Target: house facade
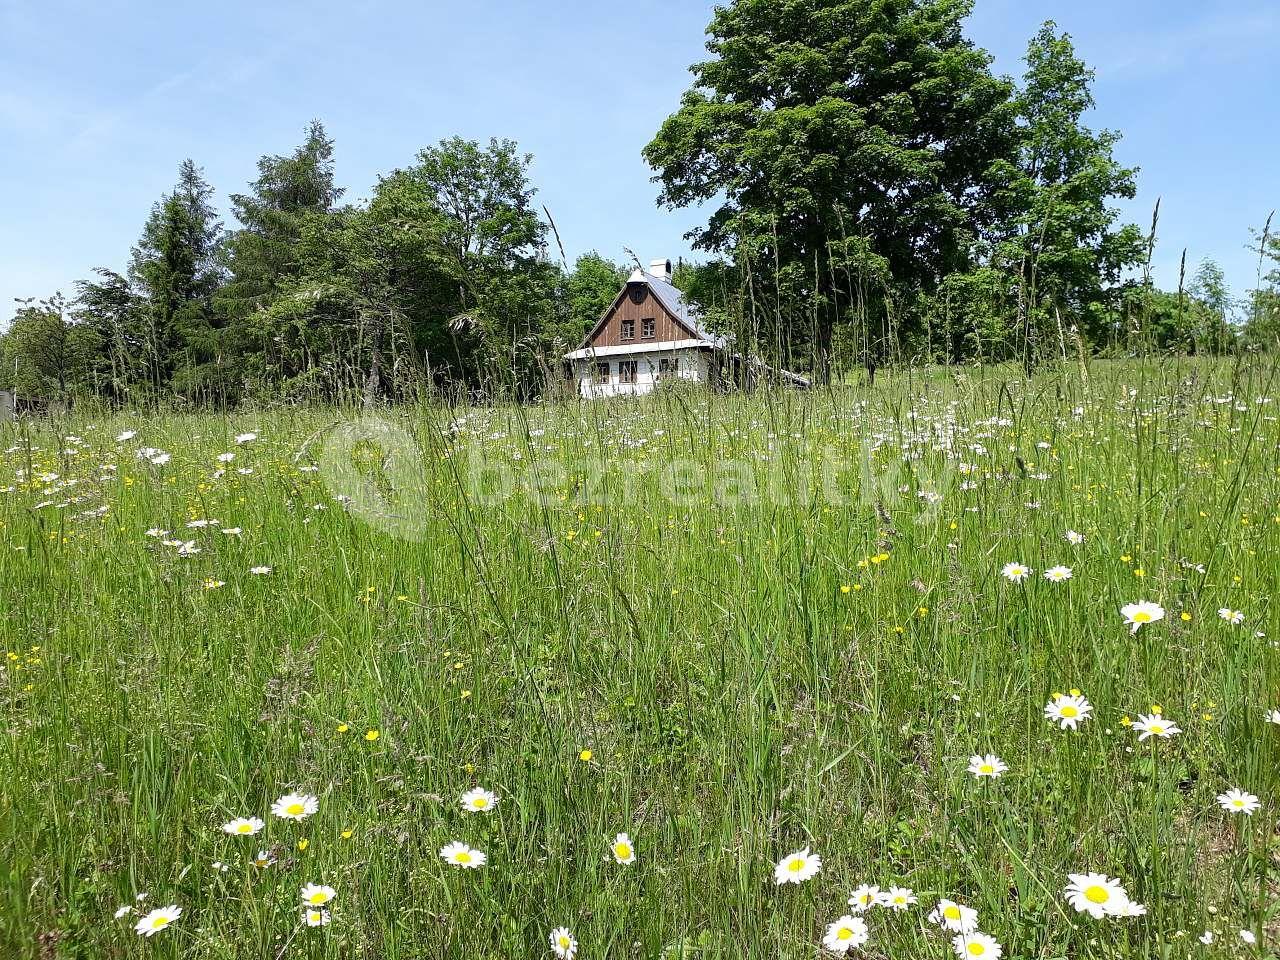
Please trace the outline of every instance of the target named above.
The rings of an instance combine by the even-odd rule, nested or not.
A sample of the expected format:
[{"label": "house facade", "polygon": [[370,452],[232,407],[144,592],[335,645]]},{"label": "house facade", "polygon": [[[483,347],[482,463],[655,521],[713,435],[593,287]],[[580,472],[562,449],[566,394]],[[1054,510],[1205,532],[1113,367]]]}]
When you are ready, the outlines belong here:
[{"label": "house facade", "polygon": [[648,394],[666,379],[708,383],[719,382],[728,342],[704,329],[695,309],[671,283],[672,266],[669,260],[654,261],[647,272],[637,269],[578,349],[564,355],[580,396],[590,398]]}]

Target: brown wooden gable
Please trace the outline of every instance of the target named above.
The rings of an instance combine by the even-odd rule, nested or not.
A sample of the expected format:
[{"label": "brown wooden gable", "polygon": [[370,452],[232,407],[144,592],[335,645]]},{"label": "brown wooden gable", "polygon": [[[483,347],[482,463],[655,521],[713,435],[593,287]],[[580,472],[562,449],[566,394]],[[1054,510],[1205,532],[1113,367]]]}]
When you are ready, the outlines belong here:
[{"label": "brown wooden gable", "polygon": [[[643,281],[627,284],[587,338],[584,345],[588,348],[595,348],[697,339],[702,339],[672,315],[648,286]],[[633,320],[634,337],[625,341],[622,337],[623,320]],[[654,319],[655,332],[653,337],[643,337],[644,319]]]}]

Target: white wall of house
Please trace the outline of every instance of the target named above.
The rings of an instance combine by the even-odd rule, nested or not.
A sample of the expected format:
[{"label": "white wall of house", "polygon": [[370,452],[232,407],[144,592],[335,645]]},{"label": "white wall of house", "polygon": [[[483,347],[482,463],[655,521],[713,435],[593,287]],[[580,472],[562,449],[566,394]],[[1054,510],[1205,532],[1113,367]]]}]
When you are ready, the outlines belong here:
[{"label": "white wall of house", "polygon": [[[574,370],[580,396],[587,399],[620,396],[636,396],[651,393],[661,380],[661,361],[665,359],[677,363],[676,377],[693,382],[706,382],[709,376],[708,351],[693,349],[677,350],[658,351],[609,356],[574,361]],[[625,383],[621,381],[620,363],[632,362],[636,363],[636,383]],[[609,372],[607,381],[597,382],[597,364],[608,364]]]}]

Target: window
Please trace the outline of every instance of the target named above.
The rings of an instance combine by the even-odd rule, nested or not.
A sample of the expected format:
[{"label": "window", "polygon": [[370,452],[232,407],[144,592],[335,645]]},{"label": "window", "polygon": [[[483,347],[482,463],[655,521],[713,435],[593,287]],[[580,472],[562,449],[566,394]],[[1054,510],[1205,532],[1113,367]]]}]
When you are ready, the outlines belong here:
[{"label": "window", "polygon": [[596,364],[595,381],[596,384],[608,384],[610,377],[610,364],[607,362],[599,362]]},{"label": "window", "polygon": [[656,332],[656,322],[654,318],[647,318],[642,320],[642,338],[647,339],[654,339]]},{"label": "window", "polygon": [[637,361],[619,361],[619,383],[624,384],[635,384],[637,381],[637,370],[638,366]]},{"label": "window", "polygon": [[678,359],[674,358],[663,358],[659,360],[659,378],[678,375]]},{"label": "window", "polygon": [[624,319],[621,323],[621,340],[633,340],[635,337],[635,321],[632,319]]}]

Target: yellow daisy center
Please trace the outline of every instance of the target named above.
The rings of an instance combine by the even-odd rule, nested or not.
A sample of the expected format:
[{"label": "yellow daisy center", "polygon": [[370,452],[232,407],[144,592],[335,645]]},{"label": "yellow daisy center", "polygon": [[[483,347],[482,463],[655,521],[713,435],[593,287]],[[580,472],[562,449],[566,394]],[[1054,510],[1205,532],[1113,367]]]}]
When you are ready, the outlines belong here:
[{"label": "yellow daisy center", "polygon": [[1151,621],[1151,615],[1144,611],[1135,613],[1133,618],[1135,622],[1142,623],[1147,623]]},{"label": "yellow daisy center", "polygon": [[1087,888],[1084,892],[1085,898],[1092,902],[1099,904],[1106,903],[1110,898],[1110,893],[1107,888],[1101,885],[1096,884]]},{"label": "yellow daisy center", "polygon": [[1160,724],[1153,724],[1148,727],[1152,733],[1159,735],[1165,733],[1165,727]]},{"label": "yellow daisy center", "polygon": [[561,935],[558,940],[558,945],[563,948],[567,949],[571,944],[570,940],[567,936]]},{"label": "yellow daisy center", "polygon": [[984,774],[990,774],[994,772],[994,767],[990,764],[982,764],[980,767],[980,772]]},{"label": "yellow daisy center", "polygon": [[286,806],[286,812],[291,815],[297,816],[302,814],[305,810],[305,805],[301,803],[296,802]]},{"label": "yellow daisy center", "polygon": [[975,941],[969,943],[966,948],[968,953],[972,956],[980,956],[986,954],[986,948],[984,944]]},{"label": "yellow daisy center", "polygon": [[171,918],[167,916],[158,916],[152,922],[152,927],[155,929],[163,928],[171,922]]},{"label": "yellow daisy center", "polygon": [[625,843],[619,843],[615,845],[615,854],[620,859],[628,859],[631,855],[631,847]]},{"label": "yellow daisy center", "polygon": [[944,908],[943,915],[947,920],[959,920],[961,917],[961,913],[958,907],[953,905]]},{"label": "yellow daisy center", "polygon": [[1234,806],[1241,809],[1245,805],[1243,799],[1236,799],[1232,801]]},{"label": "yellow daisy center", "polygon": [[805,868],[806,861],[802,858],[797,857],[792,859],[788,865],[788,869],[792,872],[798,872]]},{"label": "yellow daisy center", "polygon": [[246,834],[251,833],[252,829],[252,824],[244,823],[237,826],[237,831],[242,834]]},{"label": "yellow daisy center", "polygon": [[311,903],[315,905],[320,905],[326,902],[326,895],[322,892],[315,892],[309,898]]},{"label": "yellow daisy center", "polygon": [[1073,706],[1063,706],[1060,711],[1061,715],[1066,718],[1075,718],[1078,714],[1078,709]]},{"label": "yellow daisy center", "polygon": [[837,932],[837,939],[842,940],[847,940],[852,938],[852,930],[848,927],[841,927]]},{"label": "yellow daisy center", "polygon": [[478,797],[472,800],[472,806],[478,809],[483,809],[487,804],[487,800],[483,797]]},{"label": "yellow daisy center", "polygon": [[470,853],[466,851],[461,851],[456,854],[456,861],[462,864],[470,863],[472,861],[472,857]]}]

